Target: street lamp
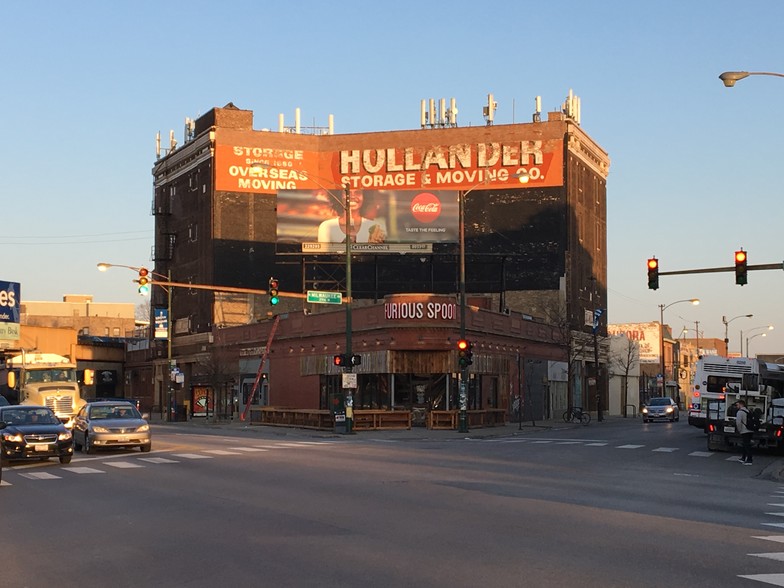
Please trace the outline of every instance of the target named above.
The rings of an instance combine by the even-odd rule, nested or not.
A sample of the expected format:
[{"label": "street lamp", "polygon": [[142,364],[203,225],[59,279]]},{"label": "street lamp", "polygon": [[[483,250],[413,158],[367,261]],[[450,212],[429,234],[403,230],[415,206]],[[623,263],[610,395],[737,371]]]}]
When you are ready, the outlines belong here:
[{"label": "street lamp", "polygon": [[[771,325],[764,325],[752,328],[747,331],[746,346],[746,358],[748,355],[748,342],[750,339],[748,336],[748,334],[754,331],[762,329],[773,330],[775,326]],[[740,331],[741,349],[741,355],[743,358],[743,350],[742,346],[743,338],[743,331]]]},{"label": "street lamp", "polygon": [[746,352],[748,356],[749,354],[749,342],[755,338],[758,337],[766,337],[768,333],[758,333],[756,334],[746,338]]},{"label": "street lamp", "polygon": [[718,75],[726,87],[733,87],[737,81],[741,80],[749,76],[757,75],[781,77],[784,77],[784,74],[773,72],[764,72],[728,71]]},{"label": "street lamp", "polygon": [[662,380],[662,396],[666,396],[666,381],[665,368],[664,345],[664,310],[676,304],[688,302],[694,305],[698,305],[701,301],[697,298],[693,298],[691,299],[685,299],[676,301],[666,305],[662,304],[659,305],[660,311],[660,369]]},{"label": "street lamp", "polygon": [[[754,314],[748,314],[744,315],[739,315],[727,320],[726,316],[722,316],[722,321],[725,327],[725,336],[724,340],[726,349],[726,353],[729,354],[729,348],[728,327],[729,323],[739,318],[752,318]],[[742,347],[742,340],[740,343]],[[742,349],[741,354],[742,356]]]},{"label": "street lamp", "polygon": [[[165,287],[159,284],[167,293],[167,368],[162,377],[167,378],[168,375],[167,404],[167,419],[172,420],[172,411],[173,391],[171,373],[172,367],[172,286]],[[137,272],[144,268],[137,266],[133,266],[101,262],[97,264],[98,270],[104,272],[113,267],[125,268]],[[154,277],[164,278],[167,283],[171,283],[171,269],[169,269],[165,275],[152,271],[148,272]],[[163,411],[163,398],[159,398],[159,405]],[[151,283],[156,284],[155,279]]]}]

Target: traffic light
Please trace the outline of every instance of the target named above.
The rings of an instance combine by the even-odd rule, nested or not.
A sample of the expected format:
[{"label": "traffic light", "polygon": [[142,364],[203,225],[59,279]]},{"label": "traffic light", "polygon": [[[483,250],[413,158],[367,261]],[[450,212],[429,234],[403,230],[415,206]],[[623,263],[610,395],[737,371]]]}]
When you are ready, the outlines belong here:
[{"label": "traffic light", "polygon": [[270,277],[268,287],[269,300],[269,304],[273,306],[279,304],[279,283],[277,279]]},{"label": "traffic light", "polygon": [[139,294],[144,295],[148,295],[150,291],[150,286],[149,271],[143,267],[138,269],[138,290]]},{"label": "traffic light", "polygon": [[460,368],[465,368],[472,364],[473,362],[472,358],[473,352],[472,353],[473,344],[467,340],[463,339],[459,339],[457,343],[459,364]]},{"label": "traffic light", "polygon": [[737,285],[747,285],[747,253],[741,249],[734,253],[735,268],[735,281]]},{"label": "traffic light", "polygon": [[657,290],[659,287],[659,266],[657,258],[653,257],[648,259],[647,263],[648,283],[648,288],[650,289]]},{"label": "traffic light", "polygon": [[348,365],[347,357],[343,354],[338,354],[340,355],[334,355],[333,358],[333,362],[335,366],[344,367]]},{"label": "traffic light", "polygon": [[357,354],[352,354],[350,363],[352,366],[356,366],[361,365],[361,356]]}]

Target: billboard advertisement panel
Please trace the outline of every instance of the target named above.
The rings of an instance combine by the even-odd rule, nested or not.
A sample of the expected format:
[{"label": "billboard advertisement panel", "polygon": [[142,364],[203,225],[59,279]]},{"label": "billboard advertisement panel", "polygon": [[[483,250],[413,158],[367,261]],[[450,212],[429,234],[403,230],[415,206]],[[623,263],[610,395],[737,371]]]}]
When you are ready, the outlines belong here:
[{"label": "billboard advertisement panel", "polygon": [[0,281],[0,339],[7,340],[15,340],[20,338],[20,320],[21,288],[20,283],[5,281]]},{"label": "billboard advertisement panel", "polygon": [[[454,190],[356,190],[349,190],[351,224],[349,232],[353,249],[357,251],[389,252],[422,251],[429,248],[408,246],[425,244],[458,242],[459,209],[458,192]],[[277,192],[277,242],[282,243],[301,243],[303,251],[310,253],[326,253],[342,251],[346,248],[329,246],[346,242],[346,217],[344,205],[346,194],[344,190],[282,190]]]},{"label": "billboard advertisement panel", "polygon": [[[316,151],[293,148],[277,148],[222,143],[219,137],[215,147],[215,188],[219,191],[246,192],[273,194],[281,190],[341,189],[346,185],[353,189],[376,190],[425,190],[434,189],[469,190],[481,185],[491,188],[521,188],[520,176],[526,176],[525,187],[535,188],[563,186],[563,139],[479,142],[421,146],[393,146]],[[332,139],[326,135],[319,139],[327,146]]]},{"label": "billboard advertisement panel", "polygon": [[639,345],[639,364],[660,364],[661,358],[660,348],[661,340],[661,334],[660,325],[657,321],[647,323],[635,323],[613,324],[608,325],[608,335],[613,336],[625,336],[630,340]]}]

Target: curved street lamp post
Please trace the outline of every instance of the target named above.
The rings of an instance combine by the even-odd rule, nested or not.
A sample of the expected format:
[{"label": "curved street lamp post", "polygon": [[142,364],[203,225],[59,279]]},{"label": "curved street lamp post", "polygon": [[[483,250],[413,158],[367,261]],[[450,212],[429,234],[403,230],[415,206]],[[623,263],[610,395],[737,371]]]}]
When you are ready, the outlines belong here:
[{"label": "curved street lamp post", "polygon": [[[725,336],[724,340],[726,349],[726,353],[729,354],[729,348],[728,327],[729,323],[739,318],[752,318],[754,314],[747,314],[743,315],[739,315],[727,320],[726,316],[722,316],[722,321],[725,327]],[[742,340],[739,342],[742,348]],[[742,354],[742,349],[741,350],[741,356]]]},{"label": "curved street lamp post", "polygon": [[[173,404],[172,367],[172,286],[167,287],[155,282],[155,277],[164,279],[167,283],[171,283],[171,270],[168,270],[167,275],[148,270],[149,275],[153,277],[151,283],[163,288],[167,294],[167,311],[166,324],[167,334],[167,365],[168,376],[167,399],[167,420],[173,420],[172,408]],[[97,264],[98,270],[104,272],[113,267],[125,268],[137,272],[145,268],[137,266],[101,262]],[[163,399],[159,398],[159,405],[163,411]]]},{"label": "curved street lamp post", "polygon": [[[746,353],[745,357],[749,356],[748,342],[756,336],[748,337],[749,333],[762,329],[768,330],[769,331],[774,329],[774,327],[771,323],[771,325],[764,325],[753,328],[746,331],[747,336],[746,339]],[[743,331],[740,331],[741,347],[742,347],[743,335]],[[741,355],[743,358],[743,347],[741,350]]]},{"label": "curved street lamp post", "polygon": [[659,304],[660,314],[660,373],[662,380],[662,396],[666,396],[666,380],[665,367],[664,344],[664,310],[676,304],[689,302],[693,305],[698,305],[701,301],[697,298],[690,299],[685,299],[676,301],[669,304]]},{"label": "curved street lamp post", "polygon": [[757,72],[735,71],[728,71],[718,75],[726,87],[734,87],[736,82],[750,76],[767,76],[784,77],[784,74],[773,72]]}]

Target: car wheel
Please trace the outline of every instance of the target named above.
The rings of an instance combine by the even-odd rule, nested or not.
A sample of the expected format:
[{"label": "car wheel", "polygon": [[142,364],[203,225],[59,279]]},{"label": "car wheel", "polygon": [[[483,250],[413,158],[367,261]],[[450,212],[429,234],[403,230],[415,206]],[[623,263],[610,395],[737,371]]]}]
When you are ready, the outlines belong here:
[{"label": "car wheel", "polygon": [[64,465],[65,465],[69,464],[72,460],[72,456],[68,455],[66,456],[62,456],[59,458],[59,462]]},{"label": "car wheel", "polygon": [[140,448],[141,452],[146,453],[151,451],[151,444],[152,443],[140,446]]},{"label": "car wheel", "polygon": [[84,453],[89,454],[93,454],[95,453],[95,449],[93,446],[88,434],[85,433],[83,448]]}]

